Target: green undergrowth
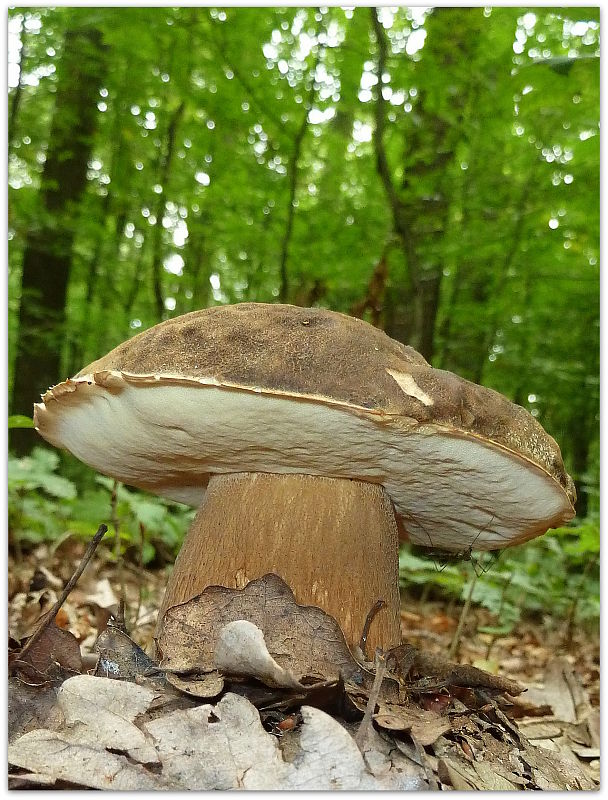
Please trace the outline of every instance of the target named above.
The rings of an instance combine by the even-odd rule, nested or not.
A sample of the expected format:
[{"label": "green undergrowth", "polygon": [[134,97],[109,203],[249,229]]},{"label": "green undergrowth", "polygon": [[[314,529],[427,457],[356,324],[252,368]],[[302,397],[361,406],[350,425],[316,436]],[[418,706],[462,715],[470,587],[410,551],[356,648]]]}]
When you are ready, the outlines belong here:
[{"label": "green undergrowth", "polygon": [[[107,524],[109,529],[104,540],[116,553],[116,527],[120,540],[120,551],[139,564],[150,565],[171,562],[179,550],[183,536],[195,513],[193,509],[151,495],[127,488],[104,476],[95,476],[92,484],[77,490],[77,481],[59,475],[60,457],[58,453],[42,447],[35,447],[29,456],[18,458],[8,455],[8,497],[9,541],[14,550],[26,550],[42,542],[52,542],[56,549],[67,537],[80,537],[88,541],[102,522]],[[116,499],[113,504],[112,495],[116,484]]]},{"label": "green undergrowth", "polygon": [[523,616],[535,616],[558,625],[562,620],[569,625],[576,623],[591,628],[598,627],[600,608],[599,585],[599,519],[589,517],[570,526],[556,529],[526,544],[494,553],[471,553],[471,560],[447,563],[419,554],[415,548],[405,544],[400,551],[400,580],[403,588],[423,587],[424,594],[463,600],[467,597],[474,582],[472,602],[486,608],[495,616],[496,624],[482,632],[506,636]]},{"label": "green undergrowth", "polygon": [[[400,555],[400,578],[403,587],[414,588],[436,597],[459,601],[466,598],[474,581],[473,602],[488,609],[494,615],[495,625],[485,631],[498,636],[507,634],[522,617],[536,614],[555,623],[580,624],[596,628],[599,618],[599,519],[590,517],[571,526],[558,529],[525,545],[502,551],[496,560],[495,555],[473,553],[471,562],[442,563],[427,556],[423,557],[408,545],[403,546]],[[157,566],[171,562],[177,553],[185,532],[195,513],[192,509],[116,484],[116,501],[111,503],[115,482],[103,476],[95,476],[81,489],[78,475],[60,467],[59,453],[37,446],[28,457],[8,457],[8,497],[9,541],[13,551],[22,552],[42,542],[51,542],[55,548],[69,537],[78,537],[88,541],[102,521],[109,525],[105,541],[115,553],[117,520],[121,552],[138,564]]]}]

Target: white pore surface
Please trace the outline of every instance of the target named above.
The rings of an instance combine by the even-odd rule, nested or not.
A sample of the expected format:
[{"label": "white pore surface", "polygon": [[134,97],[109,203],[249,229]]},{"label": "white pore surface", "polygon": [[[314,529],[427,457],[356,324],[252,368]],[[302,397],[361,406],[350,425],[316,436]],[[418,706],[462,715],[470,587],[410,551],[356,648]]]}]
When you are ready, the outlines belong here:
[{"label": "white pore surface", "polygon": [[568,511],[569,505],[560,486],[538,467],[508,451],[446,430],[404,432],[397,427],[400,421],[385,417],[361,416],[343,409],[309,401],[203,385],[125,385],[119,393],[111,393],[95,385],[78,387],[85,397],[61,410],[50,403],[49,440],[64,447],[90,466],[129,484],[146,488],[170,499],[197,506],[202,500],[209,474],[241,472],[298,473],[362,480],[382,484],[390,495],[412,541],[421,545],[456,551],[500,547]]}]

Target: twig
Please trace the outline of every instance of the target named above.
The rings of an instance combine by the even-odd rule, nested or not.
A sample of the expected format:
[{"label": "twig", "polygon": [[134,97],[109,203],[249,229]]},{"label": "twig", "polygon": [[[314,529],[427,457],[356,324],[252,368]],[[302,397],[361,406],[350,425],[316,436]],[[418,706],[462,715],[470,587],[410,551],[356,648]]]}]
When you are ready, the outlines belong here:
[{"label": "twig", "polygon": [[378,699],[383,679],[386,673],[386,660],[378,648],[375,655],[375,661],[376,673],[364,715],[354,739],[362,753],[372,724],[372,718]]},{"label": "twig", "polygon": [[111,509],[111,522],[114,528],[115,534],[115,539],[114,554],[118,564],[120,554],[119,535],[119,526],[117,512],[117,496],[118,482],[114,481],[110,499]]},{"label": "twig", "polygon": [[120,539],[119,522],[117,510],[117,505],[118,499],[117,494],[119,485],[118,481],[114,481],[111,497],[111,520],[115,533],[115,541],[114,554],[117,567],[118,577],[118,581],[120,589],[120,598],[124,603],[126,600],[126,591],[124,579],[123,564],[120,543]]},{"label": "twig", "polygon": [[89,545],[78,567],[64,588],[59,598],[50,610],[44,615],[35,631],[23,647],[19,655],[19,659],[23,660],[24,655],[30,650],[33,645],[40,637],[43,632],[54,619],[63,604],[75,586],[94,553],[101,540],[109,528],[104,524],[101,524]]},{"label": "twig", "polygon": [[386,604],[384,600],[379,599],[372,607],[368,613],[365,621],[359,644],[359,646],[365,660],[367,661],[366,645],[370,627],[377,614]]},{"label": "twig", "polygon": [[476,571],[472,577],[470,588],[461,612],[456,631],[455,632],[448,651],[448,659],[452,659],[455,658],[460,642],[461,635],[471,606],[473,593],[478,577]]},{"label": "twig", "polygon": [[127,635],[128,635],[128,632],[125,620],[125,604],[124,597],[121,597],[119,601],[116,613],[113,613],[108,622],[108,627],[114,628]]},{"label": "twig", "polygon": [[579,601],[583,591],[584,582],[592,568],[597,564],[598,556],[588,561],[580,577],[578,589],[570,606],[568,611],[566,627],[565,633],[563,639],[563,645],[568,649],[572,646],[575,619]]},{"label": "twig", "polygon": [[[511,583],[513,576],[513,572],[511,572],[502,589],[501,597],[497,615],[498,620],[500,621],[506,597],[506,593]],[[493,633],[487,646],[485,658],[487,662],[490,657],[491,651],[499,635]]]},{"label": "twig", "polygon": [[[140,540],[139,545],[138,564],[141,576],[143,574],[144,564],[144,556],[143,554],[145,542],[145,526],[139,521]],[[132,622],[132,629],[136,628],[140,613],[142,604],[142,596],[143,588],[140,580],[138,583],[138,598],[135,616]]]}]

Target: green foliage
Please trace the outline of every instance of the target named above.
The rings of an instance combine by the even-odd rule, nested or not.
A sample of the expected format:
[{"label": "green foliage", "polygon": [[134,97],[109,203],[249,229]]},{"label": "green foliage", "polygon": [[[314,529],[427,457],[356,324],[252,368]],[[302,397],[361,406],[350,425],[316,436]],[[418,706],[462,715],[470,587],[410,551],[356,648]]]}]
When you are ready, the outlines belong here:
[{"label": "green foliage", "polygon": [[33,428],[34,426],[33,420],[29,417],[22,415],[10,415],[8,418],[8,429],[29,428]]},{"label": "green foliage", "polygon": [[[89,540],[101,522],[108,524],[109,531],[104,541],[108,544],[116,534],[113,519],[111,497],[115,482],[102,476],[96,478],[100,488],[83,490],[79,495],[73,482],[57,474],[60,462],[58,454],[45,448],[36,447],[28,457],[19,458],[9,455],[8,476],[9,537],[15,546],[30,546],[43,541],[59,543],[67,536],[79,536]],[[128,550],[132,559],[147,565],[158,555],[161,561],[172,561],[179,550],[183,536],[194,513],[191,509],[130,490],[118,484],[115,514],[121,540],[121,552]]]},{"label": "green foliage", "polygon": [[[185,533],[194,515],[195,511],[154,496],[127,489],[121,484],[117,485],[117,494],[116,515],[118,519],[120,533],[136,551],[143,545],[142,558],[144,564],[148,563],[155,557],[157,547],[162,546],[163,557],[173,559],[178,551]],[[115,482],[100,475],[96,481],[107,490],[105,497],[112,492]],[[88,502],[86,495],[82,502]]]},{"label": "green foliage", "polygon": [[523,615],[538,615],[551,617],[556,625],[569,618],[574,604],[576,621],[597,626],[600,609],[599,586],[599,520],[588,517],[580,526],[559,528],[525,545],[502,551],[496,561],[493,554],[473,553],[471,562],[463,562],[457,565],[439,563],[428,557],[422,558],[414,554],[409,546],[403,546],[400,555],[400,575],[402,585],[419,584],[435,587],[437,591],[463,600],[468,596],[471,581],[475,580],[472,601],[486,608],[496,617],[496,626],[480,631],[504,636]]},{"label": "green foliage", "polygon": [[70,500],[76,497],[76,489],[71,482],[55,474],[59,461],[59,454],[46,448],[38,447],[32,451],[31,456],[17,459],[9,455],[8,484],[9,492],[14,491],[20,493],[41,489],[52,497],[63,500]]}]

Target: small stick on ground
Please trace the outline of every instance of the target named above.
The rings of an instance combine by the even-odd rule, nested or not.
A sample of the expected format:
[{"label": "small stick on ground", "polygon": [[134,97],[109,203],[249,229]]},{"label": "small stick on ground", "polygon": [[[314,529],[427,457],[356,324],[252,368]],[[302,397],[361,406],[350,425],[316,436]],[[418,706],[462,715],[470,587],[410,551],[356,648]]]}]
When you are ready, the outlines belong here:
[{"label": "small stick on ground", "polygon": [[121,552],[119,522],[117,511],[118,497],[118,481],[114,481],[111,496],[111,522],[114,528],[115,536],[115,548],[114,553],[117,567],[118,579],[120,590],[120,594],[123,601],[126,601],[126,592],[123,567],[123,561]]},{"label": "small stick on ground", "polygon": [[21,661],[25,655],[39,638],[43,632],[54,619],[63,604],[77,583],[84,570],[91,559],[98,545],[108,529],[105,524],[101,524],[98,529],[95,535],[89,544],[85,553],[77,569],[67,583],[58,599],[51,609],[43,616],[36,629],[24,646],[19,655]]},{"label": "small stick on ground", "polygon": [[[139,521],[139,527],[140,539],[139,543],[138,566],[140,571],[140,575],[143,574],[144,566],[145,526]],[[136,611],[132,623],[132,629],[136,629],[142,605],[142,596],[143,588],[140,580],[138,583],[138,598]]]},{"label": "small stick on ground", "polygon": [[366,644],[371,625],[377,614],[386,604],[384,600],[379,599],[372,607],[368,613],[365,621],[359,644],[359,647],[366,662],[367,660]]},{"label": "small stick on ground", "polygon": [[378,648],[375,655],[375,667],[376,671],[374,680],[365,712],[357,733],[354,738],[361,752],[364,752],[365,746],[372,724],[372,719],[378,699],[383,679],[386,673],[386,660]]},{"label": "small stick on ground", "polygon": [[453,659],[455,658],[459,648],[462,632],[471,606],[474,589],[479,575],[475,572],[472,578],[468,593],[463,607],[460,616],[457,627],[449,647],[448,654],[448,659]]},{"label": "small stick on ground", "polygon": [[121,597],[119,601],[116,613],[113,613],[107,625],[112,627],[129,636],[125,619],[125,604],[124,597]]}]

